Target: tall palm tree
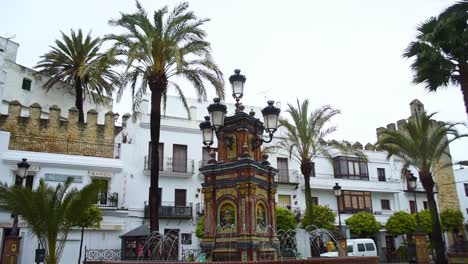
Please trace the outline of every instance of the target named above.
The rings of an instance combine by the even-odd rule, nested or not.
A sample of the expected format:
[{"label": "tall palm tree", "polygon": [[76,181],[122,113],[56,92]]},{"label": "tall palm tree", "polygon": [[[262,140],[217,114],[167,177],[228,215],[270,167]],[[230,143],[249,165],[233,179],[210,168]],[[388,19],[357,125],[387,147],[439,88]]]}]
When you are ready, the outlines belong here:
[{"label": "tall palm tree", "polygon": [[104,53],[100,52],[102,42],[100,38],[92,38],[90,33],[85,37],[80,28],[77,33],[73,30],[71,30],[69,37],[62,32],[62,40],[55,40],[55,46],[51,46],[52,50],[40,57],[42,58],[35,67],[40,73],[50,77],[44,85],[44,88],[48,91],[59,83],[63,82],[70,85],[75,94],[75,105],[79,112],[79,121],[84,122],[83,102],[87,96],[95,103],[107,103],[106,97],[111,97],[114,83],[118,82],[119,76],[111,67],[117,62],[112,51]]},{"label": "tall palm tree", "polygon": [[408,121],[405,130],[383,130],[378,137],[377,148],[388,152],[387,159],[395,156],[403,160],[404,164],[402,174],[411,166],[418,170],[419,179],[427,194],[427,199],[433,225],[431,238],[436,252],[436,263],[446,263],[445,246],[443,241],[437,206],[434,194],[434,186],[435,184],[433,176],[438,171],[452,165],[448,145],[459,138],[468,136],[465,134],[459,134],[455,127],[460,123],[447,123],[439,124],[430,119],[435,115],[421,111],[414,114]]},{"label": "tall palm tree", "polygon": [[297,99],[297,107],[288,103],[288,108],[286,112],[291,116],[292,122],[286,119],[280,119],[280,125],[284,128],[284,132],[281,136],[279,141],[277,147],[288,152],[291,158],[300,164],[301,172],[304,175],[306,210],[303,223],[307,225],[312,225],[313,221],[313,207],[310,183],[310,179],[314,164],[313,163],[315,158],[322,156],[332,159],[332,150],[338,150],[347,153],[351,153],[365,159],[361,151],[353,149],[348,145],[340,143],[334,140],[327,143],[324,138],[336,131],[336,126],[329,126],[328,124],[334,116],[339,115],[341,111],[333,109],[329,104],[312,111],[309,115],[309,101],[305,100],[301,103]]},{"label": "tall palm tree", "polygon": [[436,91],[451,84],[460,86],[464,99],[466,111],[468,115],[468,36],[466,33],[468,26],[466,22],[468,19],[468,1],[464,0],[448,8],[437,17],[431,17],[418,27],[418,34],[415,41],[411,42],[402,56],[407,58],[416,57],[411,66],[414,73],[413,82],[417,84],[421,83],[425,84],[426,89],[430,91]]},{"label": "tall palm tree", "polygon": [[[126,32],[119,35],[111,34],[106,38],[115,41],[115,47],[125,59],[124,67],[123,80],[119,94],[126,85],[130,85],[132,92],[134,114],[139,111],[139,104],[148,87],[151,92],[151,105],[150,128],[152,146],[158,145],[160,134],[161,102],[165,106],[168,86],[174,88],[187,111],[188,107],[183,90],[177,83],[170,81],[176,77],[184,78],[193,86],[199,99],[206,100],[207,96],[205,81],[211,83],[220,98],[224,98],[224,82],[222,73],[212,59],[210,43],[205,40],[206,34],[202,27],[209,19],[200,19],[188,10],[188,2],[177,5],[170,14],[166,6],[154,12],[150,17],[138,1],[136,2],[137,12],[129,14],[122,13],[120,18],[109,22],[111,25],[122,27]],[[150,230],[159,231],[159,199],[157,194],[159,178],[159,155],[157,147],[151,147],[151,180],[149,192]]]},{"label": "tall palm tree", "polygon": [[37,189],[21,188],[17,186],[8,186],[4,184],[0,184],[0,207],[22,217],[28,224],[38,239],[42,247],[46,249],[46,253],[45,264],[55,264],[59,263],[69,231],[76,226],[77,221],[88,209],[91,206],[97,202],[98,192],[98,188],[97,184],[90,184],[78,191],[76,188],[70,189],[72,178],[68,178],[66,182],[58,184],[55,188],[46,185],[42,179]]}]

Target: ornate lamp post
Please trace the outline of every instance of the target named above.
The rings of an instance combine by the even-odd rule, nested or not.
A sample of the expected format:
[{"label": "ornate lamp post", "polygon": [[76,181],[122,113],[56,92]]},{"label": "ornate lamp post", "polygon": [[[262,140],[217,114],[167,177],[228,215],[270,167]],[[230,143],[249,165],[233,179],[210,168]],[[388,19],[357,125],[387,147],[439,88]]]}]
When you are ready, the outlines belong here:
[{"label": "ornate lamp post", "polygon": [[[30,165],[31,164],[27,163],[27,159],[23,157],[22,162],[17,163],[17,175],[16,173],[17,178],[14,184],[20,188],[22,188],[23,183],[23,179],[27,176]],[[12,229],[12,234],[18,236],[19,236],[18,221],[18,216],[16,215],[15,214]]]},{"label": "ornate lamp post", "polygon": [[416,263],[429,263],[429,253],[427,249],[426,235],[424,233],[422,229],[421,223],[418,210],[416,196],[417,181],[417,177],[415,177],[413,173],[409,173],[409,176],[407,177],[410,187],[413,192],[416,215],[417,225],[415,235],[415,240],[414,247],[412,255],[414,254]]},{"label": "ornate lamp post", "polygon": [[341,233],[341,228],[342,228],[340,212],[339,203],[339,198],[340,198],[342,193],[341,190],[342,189],[340,185],[337,183],[336,182],[334,187],[333,185],[334,196],[335,194],[337,201],[338,214],[339,220],[339,228]]},{"label": "ornate lamp post", "polygon": [[343,231],[343,228],[341,222],[341,218],[340,205],[339,200],[342,194],[342,187],[337,183],[336,182],[334,187],[333,185],[333,188],[334,194],[337,200],[337,205],[339,221],[339,231],[338,240],[337,238],[339,245],[338,244],[339,249],[338,252],[339,256],[347,256],[347,245],[346,236]]},{"label": "ornate lamp post", "polygon": [[[3,244],[3,251],[2,255],[3,261],[13,264],[19,263],[20,249],[20,243],[21,237],[19,236],[18,221],[18,216],[14,214],[13,226],[10,235],[5,236]],[[21,162],[17,163],[17,168],[16,175],[15,184],[17,188],[22,188],[23,180],[28,174],[28,172],[30,165],[24,157]]]},{"label": "ornate lamp post", "polygon": [[417,181],[417,177],[415,177],[413,173],[410,173],[408,179],[409,185],[411,190],[413,191],[415,208],[417,224],[416,233],[422,233],[421,221],[420,220],[417,204],[416,195]]},{"label": "ornate lamp post", "polygon": [[[263,122],[256,118],[253,111],[246,113],[239,100],[243,97],[243,90],[246,79],[244,75],[240,75],[240,70],[235,70],[235,74],[229,78],[232,88],[232,95],[236,102],[236,112],[230,116],[226,116],[227,108],[217,97],[212,104],[208,106],[209,115],[200,124],[203,144],[212,150],[210,153],[211,159],[199,169],[204,176],[202,187],[204,207],[205,227],[205,233],[200,245],[212,261],[251,261],[277,259],[276,249],[280,246],[274,234],[276,229],[275,206],[275,200],[276,186],[274,180],[277,169],[271,167],[266,157],[262,157],[260,147],[264,143],[272,142],[273,134],[278,130],[278,118],[281,110],[275,107],[273,101],[268,101],[268,105],[262,110]],[[232,237],[229,251],[225,250],[225,243],[222,238],[227,236]],[[217,148],[211,148],[214,143],[214,133],[217,138]],[[265,132],[270,136],[266,139],[262,139]],[[215,154],[217,150],[217,160]]]}]

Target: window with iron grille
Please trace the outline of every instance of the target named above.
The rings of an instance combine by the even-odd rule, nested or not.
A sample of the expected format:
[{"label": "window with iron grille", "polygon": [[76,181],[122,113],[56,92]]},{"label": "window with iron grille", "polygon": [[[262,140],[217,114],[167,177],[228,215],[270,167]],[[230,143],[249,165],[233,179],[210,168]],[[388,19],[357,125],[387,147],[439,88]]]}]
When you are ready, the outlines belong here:
[{"label": "window with iron grille", "polygon": [[181,244],[184,245],[191,245],[192,243],[192,234],[190,233],[181,233]]},{"label": "window with iron grille", "polygon": [[465,191],[465,195],[468,196],[468,185],[466,182],[464,185]]},{"label": "window with iron grille", "polygon": [[424,210],[428,210],[428,202],[427,201],[423,201],[423,206]]},{"label": "window with iron grille", "polygon": [[381,209],[384,210],[391,210],[390,204],[390,200],[382,199],[381,202]]},{"label": "window with iron grille", "polygon": [[27,78],[23,78],[22,85],[22,89],[25,90],[30,91],[32,82],[32,80]]},{"label": "window with iron grille", "polygon": [[378,181],[386,181],[385,169],[383,168],[377,168],[378,176]]},{"label": "window with iron grille", "polygon": [[367,166],[367,162],[358,158],[340,156],[333,159],[334,173],[335,178],[339,178],[355,180],[369,180],[368,170]]}]

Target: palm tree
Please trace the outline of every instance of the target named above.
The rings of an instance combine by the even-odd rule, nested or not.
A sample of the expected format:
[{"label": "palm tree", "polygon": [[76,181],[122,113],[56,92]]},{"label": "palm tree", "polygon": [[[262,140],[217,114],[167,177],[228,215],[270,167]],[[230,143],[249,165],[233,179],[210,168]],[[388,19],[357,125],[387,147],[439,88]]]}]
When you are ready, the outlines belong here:
[{"label": "palm tree", "polygon": [[77,188],[69,189],[73,178],[68,178],[66,182],[58,184],[55,188],[46,185],[42,179],[37,189],[33,190],[16,186],[8,186],[4,184],[0,184],[0,207],[22,217],[28,224],[38,239],[40,244],[46,251],[45,263],[50,264],[55,264],[59,263],[69,231],[75,226],[79,218],[97,201],[98,193],[98,188],[97,184],[90,184],[77,191]]},{"label": "palm tree", "polygon": [[466,112],[468,115],[468,40],[466,34],[468,27],[466,22],[468,19],[468,1],[465,0],[448,8],[437,17],[430,18],[417,28],[418,34],[415,41],[411,42],[402,56],[407,58],[416,57],[411,66],[414,73],[413,82],[417,84],[421,83],[425,84],[425,88],[430,91],[435,91],[450,84],[456,85],[460,85],[461,90],[464,97]]},{"label": "palm tree", "polygon": [[41,59],[35,67],[40,73],[50,77],[44,85],[44,88],[48,91],[59,83],[63,82],[70,85],[65,87],[70,87],[74,90],[75,96],[75,105],[79,112],[79,121],[84,122],[83,102],[87,96],[95,103],[104,103],[108,101],[105,97],[111,97],[113,90],[113,84],[119,81],[119,75],[110,67],[116,63],[113,52],[105,53],[100,52],[102,42],[100,38],[92,38],[89,33],[85,38],[80,28],[77,33],[72,29],[69,37],[62,32],[62,40],[56,40],[52,50],[42,56]]},{"label": "palm tree", "polygon": [[[224,98],[224,82],[222,73],[212,59],[210,43],[205,40],[206,34],[201,28],[209,19],[200,19],[188,10],[188,3],[182,3],[178,5],[169,14],[167,7],[160,8],[150,17],[138,1],[136,2],[137,12],[129,14],[122,13],[119,19],[110,21],[110,25],[122,27],[126,32],[120,35],[111,34],[106,38],[115,41],[115,47],[125,59],[123,78],[119,95],[126,85],[130,85],[132,91],[133,107],[134,113],[139,112],[139,104],[148,87],[151,92],[151,108],[150,125],[151,141],[153,146],[158,144],[160,136],[161,102],[165,106],[168,87],[173,87],[188,111],[188,107],[182,88],[176,83],[169,80],[179,76],[189,81],[199,98],[206,100],[207,94],[204,81],[211,83],[220,98]],[[157,194],[159,178],[159,155],[157,147],[151,147],[151,180],[149,192],[150,230],[159,231],[159,203]]]},{"label": "palm tree", "polygon": [[[447,263],[444,246],[436,201],[434,195],[434,183],[433,175],[438,171],[452,165],[448,147],[450,143],[462,137],[468,136],[465,134],[459,134],[455,127],[458,123],[447,123],[439,124],[430,119],[435,115],[423,111],[415,113],[408,121],[404,130],[390,130],[386,129],[380,132],[378,137],[377,148],[388,152],[387,159],[395,156],[403,160],[404,164],[402,174],[411,166],[418,169],[419,179],[427,194],[427,200],[432,219],[433,225],[431,238],[436,252],[436,263]],[[449,140],[447,136],[451,137]]]},{"label": "palm tree", "polygon": [[297,99],[297,108],[293,105],[289,104],[286,112],[290,114],[292,122],[286,119],[280,119],[280,125],[285,128],[277,147],[288,152],[290,157],[300,164],[301,172],[304,176],[306,209],[303,222],[307,225],[313,224],[313,207],[310,183],[310,179],[314,164],[313,163],[314,159],[320,156],[324,156],[331,160],[333,156],[331,152],[333,149],[359,156],[365,158],[359,150],[352,149],[349,145],[340,143],[334,140],[327,143],[324,138],[336,131],[336,126],[328,126],[328,124],[334,116],[339,115],[341,111],[333,109],[329,104],[312,111],[309,116],[309,101],[305,100],[301,103]]}]

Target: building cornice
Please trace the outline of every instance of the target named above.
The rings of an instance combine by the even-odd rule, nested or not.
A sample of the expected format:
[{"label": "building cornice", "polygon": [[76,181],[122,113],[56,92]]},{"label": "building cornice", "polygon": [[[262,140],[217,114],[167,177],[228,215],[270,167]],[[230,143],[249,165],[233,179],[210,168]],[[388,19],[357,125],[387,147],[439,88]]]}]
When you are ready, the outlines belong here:
[{"label": "building cornice", "polygon": [[57,167],[92,170],[115,172],[120,172],[123,168],[123,162],[119,159],[104,158],[87,156],[70,155],[36,152],[9,150],[0,154],[0,159],[4,160],[4,162],[10,165],[14,165],[23,158],[26,158],[32,165],[40,167],[44,166],[51,167],[49,166]]}]

